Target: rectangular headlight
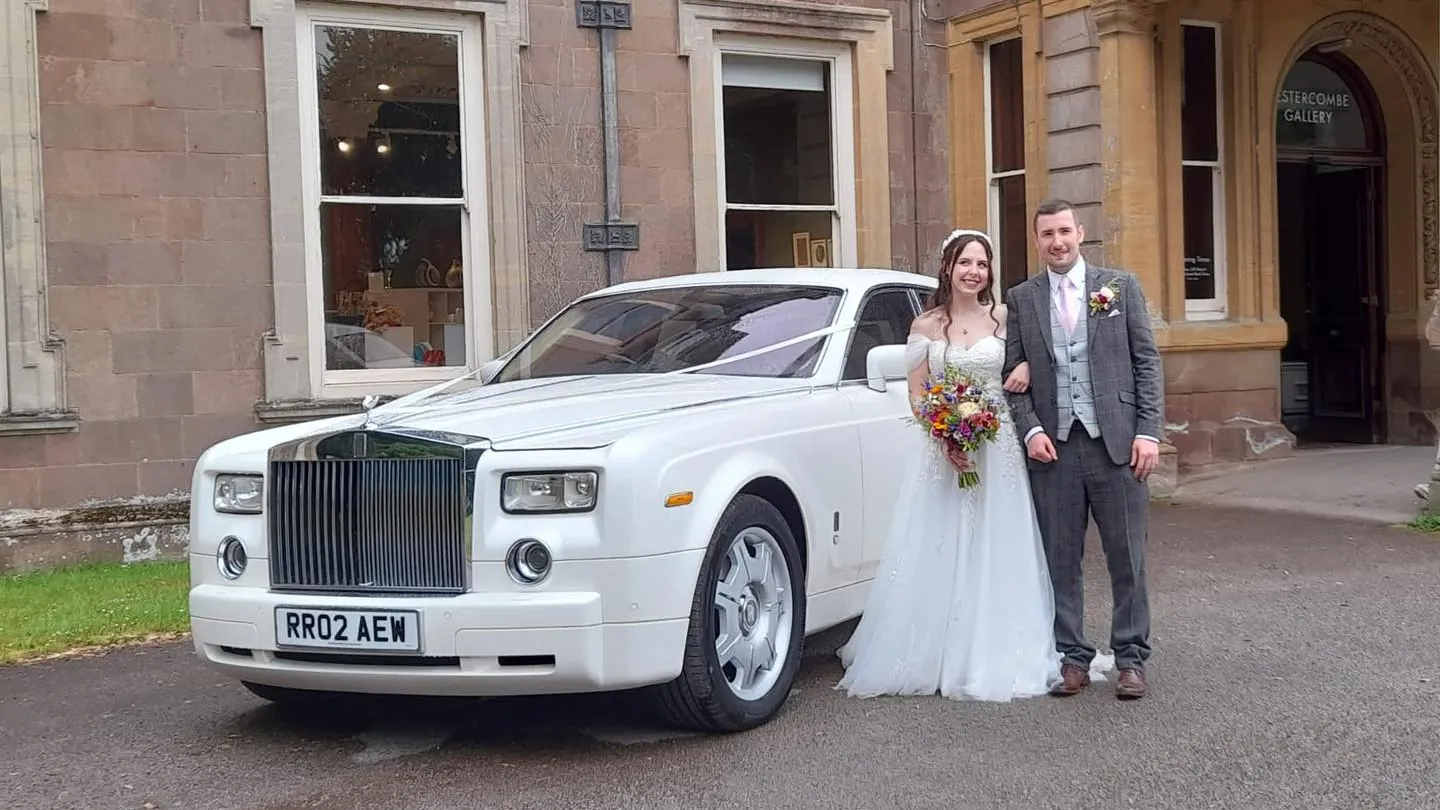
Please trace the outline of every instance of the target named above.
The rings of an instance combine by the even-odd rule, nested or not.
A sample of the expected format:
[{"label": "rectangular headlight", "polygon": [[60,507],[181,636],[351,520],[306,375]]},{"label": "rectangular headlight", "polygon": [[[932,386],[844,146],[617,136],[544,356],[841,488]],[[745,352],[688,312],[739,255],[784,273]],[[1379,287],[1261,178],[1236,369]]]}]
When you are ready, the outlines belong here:
[{"label": "rectangular headlight", "polygon": [[259,475],[235,474],[222,474],[216,476],[213,497],[214,508],[217,512],[240,514],[259,514],[263,509],[263,477]]},{"label": "rectangular headlight", "polygon": [[553,472],[515,473],[504,475],[502,479],[501,506],[508,513],[541,513],[589,511],[595,507],[598,487],[598,476],[595,472],[583,471],[558,471]]}]

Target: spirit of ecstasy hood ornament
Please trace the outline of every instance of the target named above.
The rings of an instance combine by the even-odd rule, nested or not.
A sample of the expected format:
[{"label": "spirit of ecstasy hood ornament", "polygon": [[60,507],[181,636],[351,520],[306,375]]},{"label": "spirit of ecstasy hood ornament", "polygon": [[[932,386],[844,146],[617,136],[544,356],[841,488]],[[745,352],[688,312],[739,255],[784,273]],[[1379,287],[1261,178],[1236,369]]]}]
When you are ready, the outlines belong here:
[{"label": "spirit of ecstasy hood ornament", "polygon": [[365,420],[364,429],[369,430],[374,429],[376,426],[373,415],[373,410],[379,402],[379,395],[371,394],[364,397],[361,404],[365,412]]}]

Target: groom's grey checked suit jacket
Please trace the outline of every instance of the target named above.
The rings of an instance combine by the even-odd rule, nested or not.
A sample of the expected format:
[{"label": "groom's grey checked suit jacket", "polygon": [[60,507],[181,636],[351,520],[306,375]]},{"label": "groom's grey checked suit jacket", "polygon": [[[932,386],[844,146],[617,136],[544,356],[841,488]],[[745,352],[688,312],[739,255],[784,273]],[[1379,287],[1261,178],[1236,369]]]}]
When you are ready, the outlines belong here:
[{"label": "groom's grey checked suit jacket", "polygon": [[[1058,458],[1048,463],[1028,459],[1036,517],[1040,525],[1055,598],[1056,647],[1067,661],[1087,669],[1097,650],[1084,638],[1082,566],[1085,533],[1092,513],[1101,537],[1114,597],[1110,637],[1117,668],[1142,667],[1150,652],[1148,596],[1144,565],[1148,518],[1148,488],[1135,479],[1129,464],[1136,436],[1163,440],[1163,382],[1161,364],[1140,285],[1131,273],[1087,265],[1074,336],[1068,338],[1054,313],[1050,271],[1044,271],[1009,291],[1007,346],[1004,377],[1023,360],[1031,364],[1029,392],[1007,395],[1021,444],[1037,429],[1043,429],[1055,444]],[[1118,293],[1109,311],[1089,312],[1089,296],[1111,282]],[[1060,425],[1061,417],[1083,417],[1088,424]],[[1084,393],[1074,401],[1068,397],[1071,386]]]},{"label": "groom's grey checked suit jacket", "polygon": [[[1109,456],[1116,465],[1129,465],[1133,440],[1138,435],[1163,440],[1163,379],[1161,365],[1142,291],[1136,278],[1128,272],[1087,265],[1082,309],[1077,314],[1077,329],[1087,327],[1090,380],[1096,421]],[[1008,295],[1007,351],[1003,374],[1007,376],[1022,360],[1030,361],[1030,389],[1027,393],[1007,395],[1021,443],[1038,426],[1054,441],[1059,433],[1059,383],[1056,376],[1058,363],[1051,325],[1053,307],[1048,269],[1013,288]],[[1089,313],[1089,296],[1112,281],[1119,292],[1110,312]]]}]

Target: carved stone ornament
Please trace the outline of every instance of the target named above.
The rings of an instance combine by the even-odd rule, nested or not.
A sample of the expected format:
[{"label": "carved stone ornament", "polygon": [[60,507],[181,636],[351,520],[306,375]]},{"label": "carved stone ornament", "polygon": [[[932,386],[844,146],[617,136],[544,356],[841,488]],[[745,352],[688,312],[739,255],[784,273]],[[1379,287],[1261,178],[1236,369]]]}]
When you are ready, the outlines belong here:
[{"label": "carved stone ornament", "polygon": [[1149,35],[1153,33],[1156,23],[1155,0],[1098,0],[1090,7],[1098,36],[1105,36],[1115,34],[1132,34]]}]

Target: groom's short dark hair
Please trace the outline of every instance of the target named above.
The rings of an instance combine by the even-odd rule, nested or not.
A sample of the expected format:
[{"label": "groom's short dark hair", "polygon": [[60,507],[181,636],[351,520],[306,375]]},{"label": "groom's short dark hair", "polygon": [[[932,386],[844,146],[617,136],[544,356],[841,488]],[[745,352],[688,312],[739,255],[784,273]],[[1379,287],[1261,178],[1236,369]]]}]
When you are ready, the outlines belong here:
[{"label": "groom's short dark hair", "polygon": [[1038,223],[1038,217],[1052,215],[1068,211],[1072,212],[1072,217],[1076,218],[1078,223],[1073,204],[1066,200],[1057,198],[1052,198],[1041,202],[1037,207],[1032,222],[1032,231]]}]

